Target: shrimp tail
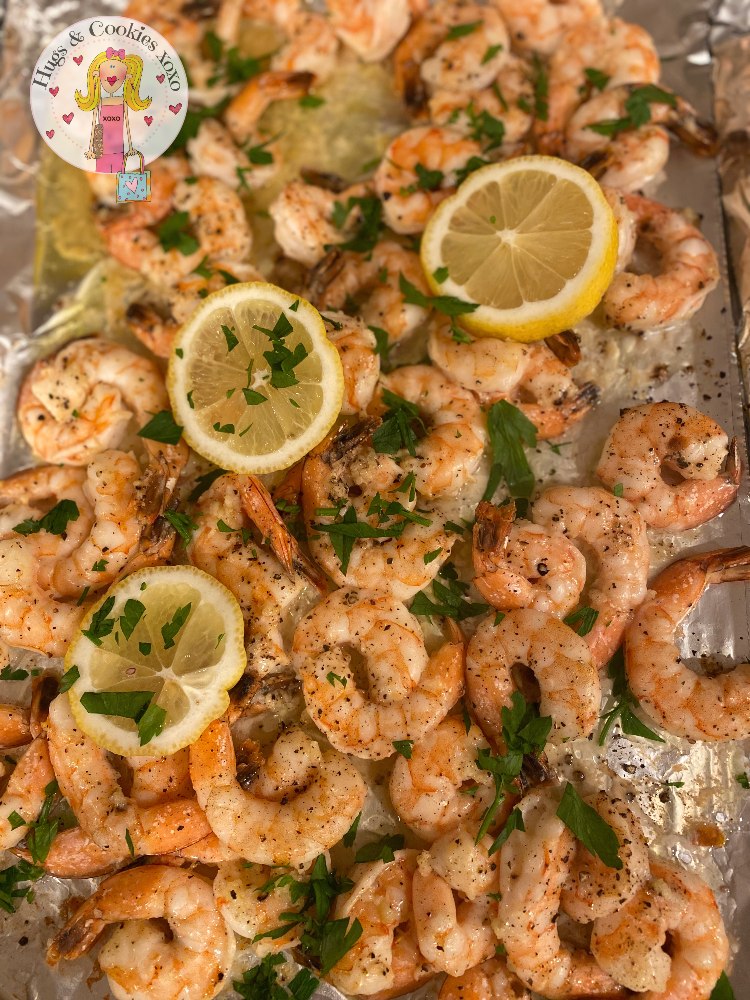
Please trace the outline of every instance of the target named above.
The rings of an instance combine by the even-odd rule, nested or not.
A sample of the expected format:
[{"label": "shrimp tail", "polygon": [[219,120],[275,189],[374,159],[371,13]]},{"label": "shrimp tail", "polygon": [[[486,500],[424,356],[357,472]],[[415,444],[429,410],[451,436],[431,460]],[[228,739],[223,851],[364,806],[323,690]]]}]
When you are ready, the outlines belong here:
[{"label": "shrimp tail", "polygon": [[503,550],[507,547],[510,529],[515,518],[516,506],[514,501],[501,505],[496,506],[486,501],[481,501],[477,507],[475,523],[473,530],[473,549],[483,561],[503,553],[498,553],[499,548]]},{"label": "shrimp tail", "polygon": [[673,114],[669,116],[666,122],[667,128],[696,155],[710,157],[717,155],[720,145],[717,129],[712,123],[699,117],[695,109],[682,98],[677,98],[676,106]]},{"label": "shrimp tail", "polygon": [[90,899],[82,904],[72,920],[57,934],[48,947],[46,957],[47,963],[54,966],[64,959],[75,959],[83,955],[91,948],[106,926],[106,922],[93,914],[93,908],[87,905]]},{"label": "shrimp tail", "polygon": [[729,443],[725,469],[725,477],[727,482],[738,488],[740,483],[742,468],[739,446],[737,438],[733,437]]},{"label": "shrimp tail", "polygon": [[171,318],[163,315],[152,305],[141,302],[134,302],[128,307],[125,318],[131,333],[156,356],[162,358],[168,358],[179,326]]},{"label": "shrimp tail", "polygon": [[342,193],[350,186],[350,182],[338,174],[331,172],[321,171],[311,168],[302,168],[300,172],[300,176],[305,183],[334,193]]},{"label": "shrimp tail", "polygon": [[327,590],[327,582],[319,568],[301,549],[295,538],[291,535],[270,494],[262,482],[254,476],[249,476],[241,487],[242,502],[248,516],[268,540],[274,553],[292,578],[298,572],[307,577],[322,594]]},{"label": "shrimp tail", "polygon": [[324,297],[328,289],[341,273],[344,268],[346,260],[341,250],[333,247],[309,272],[306,292],[308,298],[322,308],[325,306]]},{"label": "shrimp tail", "polygon": [[735,548],[715,550],[707,553],[703,553],[696,557],[697,561],[706,574],[707,578],[707,584],[734,582],[740,582],[750,580],[750,546],[740,546]]},{"label": "shrimp tail", "polygon": [[328,465],[332,465],[342,460],[348,453],[353,451],[368,441],[381,422],[379,418],[367,418],[349,426],[345,426],[325,439],[312,454],[321,457]]},{"label": "shrimp tail", "polygon": [[575,334],[573,330],[565,330],[558,334],[545,338],[545,343],[555,356],[560,361],[569,368],[575,367],[581,361],[581,355],[580,338]]},{"label": "shrimp tail", "polygon": [[32,696],[30,714],[30,735],[35,738],[42,735],[47,719],[50,705],[57,695],[59,690],[58,678],[52,674],[44,673],[34,678],[32,682]]}]

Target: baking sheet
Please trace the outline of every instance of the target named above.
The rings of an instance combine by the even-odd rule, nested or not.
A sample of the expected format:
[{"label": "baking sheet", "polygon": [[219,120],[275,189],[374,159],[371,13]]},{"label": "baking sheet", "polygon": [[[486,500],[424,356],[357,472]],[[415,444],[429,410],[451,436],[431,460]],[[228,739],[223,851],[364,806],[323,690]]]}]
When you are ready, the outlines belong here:
[{"label": "baking sheet", "polygon": [[[548,482],[588,482],[606,432],[622,407],[644,399],[679,399],[698,406],[746,441],[742,385],[734,347],[736,335],[746,346],[750,295],[750,180],[747,118],[750,107],[750,5],[746,1],[677,0],[656,6],[652,0],[629,0],[618,8],[619,15],[645,25],[655,37],[663,60],[663,80],[709,116],[713,110],[712,75],[717,83],[717,119],[724,134],[731,137],[721,171],[725,207],[734,217],[728,233],[736,275],[736,294],[730,294],[720,183],[715,164],[673,147],[666,180],[655,189],[658,199],[676,207],[689,206],[702,217],[702,228],[719,253],[724,281],[689,326],[659,334],[606,336],[592,324],[582,324],[586,366],[601,381],[609,370],[605,401],[558,457],[543,443],[533,457],[534,470]],[[36,232],[35,183],[39,168],[38,145],[28,111],[28,71],[46,40],[67,24],[103,9],[114,13],[117,5],[81,6],[79,0],[62,0],[46,7],[40,0],[11,0],[6,22],[0,80],[0,272],[8,278],[0,296],[0,417],[5,428],[11,426],[18,380],[32,357],[70,330],[86,332],[91,317],[74,304],[61,312],[57,301],[70,287],[33,287]],[[703,872],[715,888],[736,948],[750,926],[750,839],[740,813],[746,796],[733,779],[748,763],[742,747],[694,745],[669,737],[666,746],[615,737],[605,754],[611,772],[636,792],[650,834],[665,827],[658,849]],[[35,903],[24,903],[13,918],[0,913],[1,998],[78,999],[107,996],[105,981],[88,982],[90,962],[69,963],[54,975],[43,965],[43,946],[60,920],[56,913],[71,893],[87,893],[88,885],[48,879],[38,885]],[[710,590],[686,633],[686,650],[745,659],[750,648],[750,622],[744,586]],[[750,543],[748,524],[748,478],[745,470],[738,503],[711,524],[675,538],[652,533],[655,569],[681,550]],[[590,743],[568,744],[558,762],[561,773],[584,772],[595,784],[601,771]],[[713,821],[730,836],[725,850],[710,851],[693,843],[697,820]],[[5,435],[0,443],[0,474],[5,475],[27,460],[16,435]],[[737,998],[750,996],[750,950],[739,949],[731,975]],[[665,777],[686,782],[683,788],[664,790]],[[331,987],[323,987],[320,996],[339,996]],[[714,47],[719,61],[711,65],[710,46]],[[9,700],[21,692],[7,686]]]}]

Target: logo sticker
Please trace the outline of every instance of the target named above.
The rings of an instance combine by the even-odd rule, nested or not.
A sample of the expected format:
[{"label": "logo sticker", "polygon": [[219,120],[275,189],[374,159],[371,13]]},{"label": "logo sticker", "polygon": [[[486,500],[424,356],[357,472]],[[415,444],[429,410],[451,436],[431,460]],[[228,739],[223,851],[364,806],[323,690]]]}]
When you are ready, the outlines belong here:
[{"label": "logo sticker", "polygon": [[31,79],[31,108],[36,127],[47,145],[65,161],[88,172],[117,174],[117,201],[142,201],[150,198],[150,176],[144,165],[159,157],[174,141],[184,121],[188,105],[188,87],[185,69],[175,50],[158,32],[141,22],[122,17],[102,16],[76,22],[55,37],[38,59]]}]

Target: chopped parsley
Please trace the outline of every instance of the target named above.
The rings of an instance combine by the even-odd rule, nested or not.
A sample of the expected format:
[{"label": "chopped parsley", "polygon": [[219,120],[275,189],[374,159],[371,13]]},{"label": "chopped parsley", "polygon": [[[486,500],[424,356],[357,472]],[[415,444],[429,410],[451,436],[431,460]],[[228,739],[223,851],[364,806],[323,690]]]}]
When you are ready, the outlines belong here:
[{"label": "chopped parsley", "polygon": [[563,621],[580,636],[585,636],[591,632],[599,616],[599,612],[590,607],[583,607],[574,611],[565,617]]},{"label": "chopped parsley", "polygon": [[537,431],[535,425],[516,407],[503,399],[491,405],[487,413],[487,424],[492,456],[492,462],[487,485],[483,497],[484,501],[492,499],[500,483],[504,479],[512,495],[520,497],[530,497],[534,487],[534,477],[523,446],[536,447],[537,441]]},{"label": "chopped parsley", "polygon": [[[521,691],[514,691],[511,697],[511,707],[501,707],[502,734],[506,747],[506,754],[497,757],[487,748],[480,748],[476,761],[478,766],[492,775],[495,785],[494,799],[485,812],[476,839],[478,844],[491,827],[498,809],[506,794],[517,792],[516,782],[522,770],[525,755],[536,756],[544,750],[552,724],[552,718],[540,716],[536,705],[527,703]],[[504,838],[502,832],[492,845],[489,853],[496,853],[510,832]],[[522,818],[514,819],[515,829],[523,830]]]},{"label": "chopped parsley", "polygon": [[195,485],[188,496],[188,502],[196,502],[210,487],[218,478],[225,474],[225,470],[219,469],[213,469],[197,477]]},{"label": "chopped parsley", "polygon": [[603,724],[598,741],[600,746],[604,745],[614,723],[618,721],[623,734],[636,736],[658,742],[665,742],[660,736],[641,721],[633,712],[640,704],[628,686],[623,652],[620,648],[607,665],[608,675],[613,682],[609,708],[601,717]]},{"label": "chopped parsley", "polygon": [[456,25],[451,28],[445,37],[444,41],[452,41],[464,37],[473,33],[482,26],[483,20],[478,20],[472,22]]},{"label": "chopped parsley", "polygon": [[408,760],[412,758],[413,742],[415,741],[406,739],[407,740],[399,740],[393,741],[393,745],[396,752],[406,759]]},{"label": "chopped parsley", "polygon": [[192,608],[192,602],[176,609],[170,621],[161,626],[161,633],[165,650],[171,648],[175,645],[175,638],[188,619]]},{"label": "chopped parsley", "polygon": [[171,411],[165,410],[154,415],[137,433],[139,437],[167,444],[174,445],[179,443],[183,428],[175,422]]},{"label": "chopped parsley", "polygon": [[80,515],[78,507],[75,501],[65,499],[60,501],[38,520],[29,518],[14,526],[13,531],[19,534],[26,536],[42,531],[55,535],[64,536],[69,522],[78,520]]},{"label": "chopped parsley", "polygon": [[[301,927],[302,932],[299,950],[325,975],[351,949],[361,936],[363,928],[357,919],[349,923],[348,918],[330,919],[331,906],[336,896],[348,892],[353,886],[352,880],[328,870],[325,857],[321,854],[315,861],[308,881],[298,880],[290,873],[273,880],[275,884],[288,886],[292,903],[303,903],[297,911],[281,913],[281,926],[255,936],[254,942],[265,938],[276,939],[282,937],[294,927]],[[264,1000],[269,994],[263,993]]]},{"label": "chopped parsley", "polygon": [[426,590],[421,591],[413,598],[410,609],[413,614],[426,617],[446,617],[460,621],[486,613],[489,609],[488,605],[471,601],[467,596],[469,585],[460,580],[454,566],[447,562],[439,571],[438,575],[441,579],[435,578],[431,583],[432,599]]},{"label": "chopped parsley", "polygon": [[569,781],[566,786],[556,814],[591,853],[596,855],[606,866],[619,870],[624,866],[619,856],[619,841],[614,831],[601,817],[598,812],[584,801]]},{"label": "chopped parsley", "polygon": [[394,852],[403,848],[405,840],[403,836],[399,834],[393,835],[386,835],[379,840],[362,846],[357,851],[355,857],[355,863],[369,862],[381,860],[385,862],[389,862],[394,860],[395,856]]},{"label": "chopped parsley", "polygon": [[141,747],[146,744],[163,730],[167,712],[153,702],[154,691],[131,691],[111,692],[85,692],[80,699],[82,707],[91,714],[98,714],[130,719],[136,723]]},{"label": "chopped parsley", "polygon": [[234,989],[243,1000],[310,1000],[319,985],[319,980],[304,968],[300,969],[286,987],[278,982],[277,966],[285,964],[287,960],[283,954],[274,953],[265,956],[258,965],[244,972],[241,980],[232,982]]},{"label": "chopped parsley", "polygon": [[154,228],[162,248],[165,252],[175,249],[185,256],[195,253],[200,247],[200,243],[191,231],[189,213],[185,211],[178,211],[170,214]]},{"label": "chopped parsley", "polygon": [[677,107],[677,100],[674,94],[653,84],[632,88],[625,102],[625,115],[620,118],[601,121],[590,124],[586,128],[605,137],[613,138],[622,132],[636,129],[648,123],[651,119],[651,103],[665,104],[673,108]]},{"label": "chopped parsley", "polygon": [[416,443],[426,432],[426,428],[417,405],[383,387],[382,399],[387,408],[381,423],[372,436],[372,447],[377,453],[396,454],[404,448],[412,457],[416,456]]},{"label": "chopped parsley", "polygon": [[178,511],[167,511],[162,515],[180,536],[186,545],[191,541],[192,533],[200,526],[186,513]]},{"label": "chopped parsley", "polygon": [[475,303],[471,303],[453,296],[432,296],[424,294],[411,283],[401,272],[399,278],[399,288],[406,304],[412,304],[427,309],[434,309],[449,316],[456,316],[475,311],[479,306]]},{"label": "chopped parsley", "polygon": [[72,665],[68,670],[64,672],[60,680],[59,689],[59,693],[64,693],[79,679],[80,675],[79,669],[76,665]]},{"label": "chopped parsley", "polygon": [[382,205],[379,198],[375,196],[356,197],[352,196],[345,202],[338,201],[334,202],[331,219],[335,227],[340,230],[344,229],[353,210],[357,210],[359,218],[357,228],[349,239],[337,245],[342,250],[349,250],[360,253],[368,253],[373,249],[379,238],[382,222]]}]

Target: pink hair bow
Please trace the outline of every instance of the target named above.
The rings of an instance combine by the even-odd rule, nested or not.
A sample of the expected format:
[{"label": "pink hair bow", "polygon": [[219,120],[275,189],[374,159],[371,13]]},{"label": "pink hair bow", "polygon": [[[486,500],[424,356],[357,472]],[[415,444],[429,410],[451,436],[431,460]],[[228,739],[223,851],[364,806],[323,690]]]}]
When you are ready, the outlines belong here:
[{"label": "pink hair bow", "polygon": [[120,49],[115,49],[109,46],[106,51],[106,58],[111,59],[115,57],[121,59],[119,60],[124,60],[125,56],[125,52],[124,48]]}]

